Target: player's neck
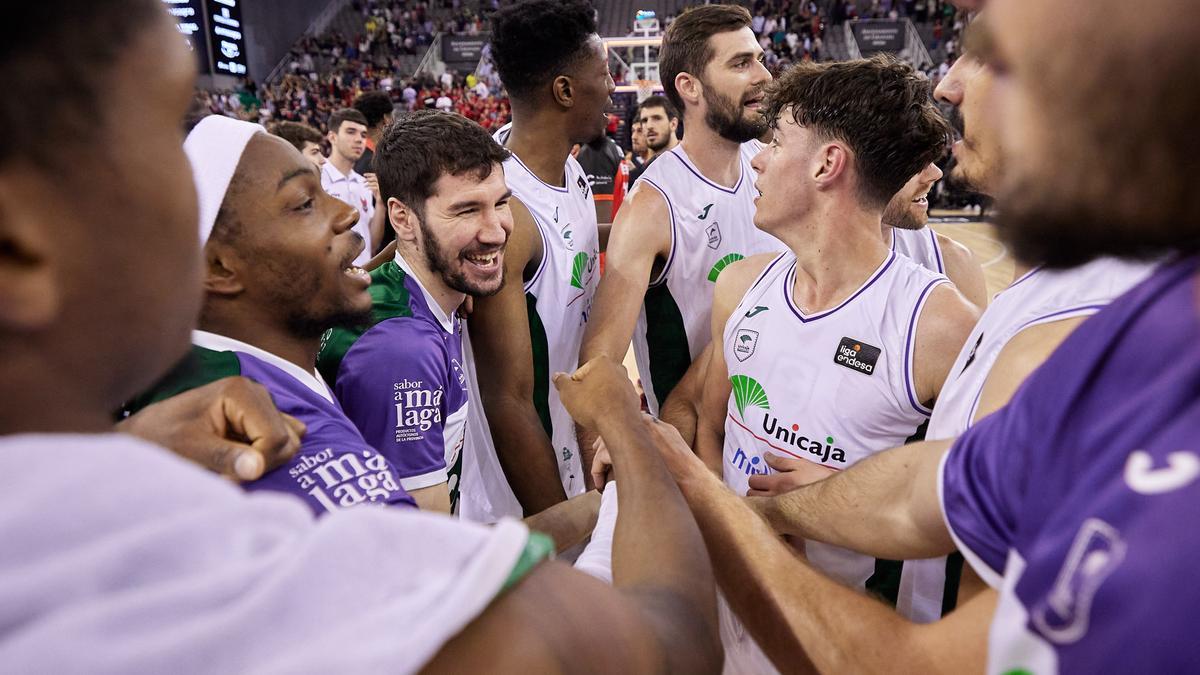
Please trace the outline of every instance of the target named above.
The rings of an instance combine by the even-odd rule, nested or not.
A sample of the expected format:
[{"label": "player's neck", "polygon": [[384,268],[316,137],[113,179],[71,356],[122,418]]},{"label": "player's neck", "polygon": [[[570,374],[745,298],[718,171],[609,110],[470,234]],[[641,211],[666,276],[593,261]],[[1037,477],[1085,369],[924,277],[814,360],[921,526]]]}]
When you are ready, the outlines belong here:
[{"label": "player's neck", "polygon": [[881,223],[880,230],[882,235],[881,239],[885,246],[891,249],[893,240],[893,226],[886,223]]},{"label": "player's neck", "polygon": [[682,150],[705,178],[714,183],[732,189],[741,177],[740,144],[720,136],[700,120],[696,120],[685,125],[685,135],[680,144]]},{"label": "player's neck", "polygon": [[342,174],[349,177],[354,165],[354,162],[342,155],[336,149],[332,149],[327,161]]},{"label": "player's neck", "polygon": [[89,384],[86,377],[79,378],[77,372],[65,377],[61,376],[63,363],[48,361],[46,355],[32,349],[23,355],[19,348],[6,350],[6,359],[10,359],[5,368],[0,368],[0,380],[5,384],[0,399],[5,403],[0,409],[0,435],[24,433],[100,433],[112,431],[112,408],[119,404],[104,401]]},{"label": "player's neck", "polygon": [[286,328],[286,323],[267,312],[249,310],[245,313],[229,306],[230,311],[212,311],[211,304],[202,314],[198,327],[201,330],[243,342],[276,356],[307,371],[314,369],[320,345],[320,336],[298,337]]},{"label": "player's neck", "polygon": [[565,164],[574,143],[559,128],[557,122],[535,112],[520,112],[514,107],[512,127],[506,145],[507,149],[518,157],[523,164],[542,182],[558,187],[565,187]]},{"label": "player's neck", "polygon": [[402,258],[406,266],[416,278],[418,282],[433,299],[446,316],[452,316],[465,302],[466,294],[449,287],[441,276],[429,270],[421,254],[413,251],[398,249],[397,256]]},{"label": "player's neck", "polygon": [[804,223],[778,235],[795,255],[797,260],[796,282],[792,292],[797,306],[807,313],[815,313],[835,307],[860,288],[888,257],[890,250],[879,237],[880,227],[878,213],[855,208],[837,207],[830,206],[807,218]]}]

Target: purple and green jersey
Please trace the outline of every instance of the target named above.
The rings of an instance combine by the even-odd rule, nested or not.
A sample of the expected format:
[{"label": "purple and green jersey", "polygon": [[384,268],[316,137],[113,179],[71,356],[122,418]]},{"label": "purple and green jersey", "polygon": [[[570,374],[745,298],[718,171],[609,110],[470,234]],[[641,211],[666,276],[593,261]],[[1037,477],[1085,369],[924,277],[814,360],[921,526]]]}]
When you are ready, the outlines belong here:
[{"label": "purple and green jersey", "polygon": [[368,443],[346,416],[323,382],[314,374],[253,347],[225,337],[197,331],[191,353],[184,361],[149,391],[127,406],[130,413],[157,402],[226,377],[243,376],[260,384],[267,390],[279,410],[298,419],[307,426],[300,448],[288,463],[266,474],[263,478],[242,484],[246,489],[285,492],[300,497],[318,514],[364,503],[413,507],[414,502],[401,486],[400,477],[384,456]]},{"label": "purple and green jersey", "polygon": [[401,256],[371,272],[372,323],[355,329],[335,329],[326,334],[317,363],[344,410],[369,443],[380,451],[399,473],[401,485],[409,491],[447,483],[453,512],[457,512],[469,382],[463,367],[461,322],[457,315],[445,313],[421,286]]},{"label": "purple and green jersey", "polygon": [[944,517],[959,548],[981,577],[1001,593],[989,640],[989,673],[1100,672],[1193,672],[1200,669],[1200,644],[1191,621],[1200,606],[1200,587],[1191,583],[1200,553],[1200,530],[1190,518],[1200,510],[1200,304],[1196,294],[1200,259],[1193,257],[1168,264],[1082,324],[1024,384],[1006,407],[978,422],[957,441],[941,462],[939,488]]}]

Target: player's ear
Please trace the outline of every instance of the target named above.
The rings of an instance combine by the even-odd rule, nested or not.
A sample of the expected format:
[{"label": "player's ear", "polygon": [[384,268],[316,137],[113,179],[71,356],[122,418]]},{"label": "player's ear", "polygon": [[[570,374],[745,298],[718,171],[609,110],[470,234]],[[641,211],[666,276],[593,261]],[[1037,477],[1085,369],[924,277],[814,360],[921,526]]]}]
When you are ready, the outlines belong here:
[{"label": "player's ear", "polygon": [[694,105],[698,104],[703,94],[703,85],[698,78],[686,72],[681,72],[676,75],[675,82],[676,90],[680,97],[686,102]]},{"label": "player's ear", "polygon": [[812,177],[819,187],[828,187],[839,177],[847,171],[850,159],[849,150],[839,143],[827,143],[820,146],[814,156],[812,167]]},{"label": "player's ear", "polygon": [[[62,281],[56,272],[54,236],[62,227],[52,222],[44,201],[33,197],[41,191],[28,184],[34,175],[28,168],[18,169],[10,165],[8,170],[0,171],[0,332],[29,333],[44,329],[55,322],[61,307],[63,294]],[[54,200],[53,196],[47,194],[47,200]]]},{"label": "player's ear", "polygon": [[574,102],[573,95],[573,89],[570,77],[564,75],[560,75],[553,80],[552,87],[552,94],[557,104],[567,108],[573,107]]},{"label": "player's ear", "polygon": [[388,198],[387,205],[389,222],[395,232],[397,241],[403,241],[412,243],[418,240],[417,232],[420,226],[419,215],[406,204],[397,198]]},{"label": "player's ear", "polygon": [[231,296],[239,294],[246,289],[238,271],[244,268],[245,261],[237,253],[234,247],[222,242],[210,239],[205,245],[202,252],[204,257],[204,276],[202,287],[206,293]]}]

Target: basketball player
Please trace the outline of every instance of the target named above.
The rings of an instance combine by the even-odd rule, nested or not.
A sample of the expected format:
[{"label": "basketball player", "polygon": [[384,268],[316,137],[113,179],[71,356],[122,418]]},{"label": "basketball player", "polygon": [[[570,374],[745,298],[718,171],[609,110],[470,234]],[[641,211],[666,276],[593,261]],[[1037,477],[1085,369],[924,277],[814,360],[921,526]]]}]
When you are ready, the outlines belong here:
[{"label": "basketball player", "polygon": [[304,124],[295,122],[285,121],[277,123],[270,128],[270,133],[285,139],[306,157],[319,171],[327,160],[321,150],[321,144],[322,138],[319,132]]},{"label": "basketball player", "polygon": [[[711,324],[714,347],[708,367],[696,437],[696,454],[738,495],[747,494],[749,478],[770,472],[763,456],[769,452],[810,461],[837,471],[906,440],[926,421],[951,364],[978,313],[945,278],[890,250],[879,236],[883,209],[903,185],[942,152],[950,129],[933,105],[927,80],[896,59],[882,57],[821,65],[801,64],[782,74],[768,106],[775,133],[772,142],[752,160],[758,198],[754,224],[789,244],[787,253],[756,256],[734,265],[716,283]],[[852,587],[888,595],[887,585],[899,582],[899,566],[815,542],[804,545],[813,565]],[[769,669],[766,658],[732,621],[721,626],[731,668]]]},{"label": "basketball player", "polygon": [[205,298],[190,357],[128,407],[130,411],[225,377],[242,375],[266,387],[281,411],[303,422],[307,429],[298,452],[288,463],[244,487],[285,492],[301,497],[318,514],[362,503],[413,505],[391,460],[366,441],[340,409],[327,385],[312,369],[322,335],[329,326],[354,325],[370,318],[369,276],[351,264],[365,244],[351,228],[358,218],[357,210],[322,191],[318,172],[282,139],[267,135],[261,126],[214,115],[199,122],[184,144],[197,177],[201,203],[201,236],[205,243]]},{"label": "basketball player", "polygon": [[354,229],[368,245],[353,262],[360,267],[370,260],[373,250],[373,244],[381,240],[384,222],[384,213],[375,208],[377,181],[370,181],[354,169],[354,164],[364,153],[367,129],[367,121],[361,112],[348,107],[334,112],[329,118],[327,138],[331,148],[328,160],[321,168],[322,187],[330,194],[355,207],[360,215]]},{"label": "basketball player", "polygon": [[[0,110],[2,122],[28,134],[0,147],[0,350],[0,474],[11,478],[2,494],[0,614],[0,660],[15,672],[161,672],[185,665],[220,672],[317,669],[371,672],[455,669],[554,672],[582,659],[599,670],[709,672],[717,667],[711,575],[701,540],[643,425],[625,373],[612,362],[598,362],[560,381],[563,399],[583,423],[597,423],[619,463],[622,509],[615,540],[618,589],[596,583],[556,562],[539,562],[546,546],[515,522],[487,528],[405,509],[352,509],[318,521],[295,499],[245,492],[153,445],[111,432],[111,409],[158,378],[185,350],[201,299],[195,192],[180,137],[180,123],[192,94],[195,64],[159,1],[67,0],[17,7],[0,29],[0,62],[11,94],[23,101],[63,91],[52,112],[21,105]],[[313,170],[292,149],[283,146],[306,173]],[[44,138],[56,138],[73,150],[46,146]]]},{"label": "basketball player", "polygon": [[[1045,3],[1011,0],[989,4],[987,48],[976,51],[995,86],[988,101],[999,123],[967,134],[999,130],[1001,233],[1022,259],[1043,261],[1049,270],[1103,255],[1175,255],[1144,281],[1075,328],[1002,408],[975,423],[957,441],[931,441],[884,452],[816,484],[759,503],[778,529],[894,559],[938,555],[957,545],[990,586],[943,620],[916,627],[798,562],[679,442],[667,458],[703,528],[719,574],[760,579],[725,593],[777,664],[793,667],[806,655],[822,671],[1035,672],[1188,672],[1200,665],[1187,617],[1200,599],[1195,588],[1175,581],[1188,575],[1200,546],[1195,528],[1179,519],[1200,500],[1200,454],[1195,450],[1200,329],[1195,298],[1200,202],[1186,170],[1200,153],[1192,128],[1200,107],[1192,92],[1177,87],[1200,57],[1200,17],[1161,4],[1132,7],[1116,1]],[[962,100],[964,113],[974,90],[968,81]],[[1109,142],[1115,128],[1128,143]]]},{"label": "basketball player", "polygon": [[[1072,269],[1058,270],[1018,263],[1013,283],[998,295],[983,313],[960,352],[939,397],[926,434],[928,440],[954,439],[977,421],[1006,404],[1019,386],[1083,321],[1153,272],[1153,265],[1103,257]],[[1002,167],[997,121],[987,106],[995,75],[979,54],[987,48],[985,15],[979,15],[968,29],[964,52],[937,88],[935,95],[959,108],[964,124],[963,139],[955,144],[957,179],[981,194],[995,194]],[[951,608],[955,602],[953,570],[945,587],[930,578],[917,579],[915,575],[937,574],[935,565],[905,567],[897,604],[916,620],[931,621],[940,615],[938,608]],[[815,478],[812,469],[787,460],[767,459],[778,473],[753,479],[754,494],[762,496],[783,493]],[[970,568],[965,569],[957,597],[963,600],[985,587]]]},{"label": "basketball player", "polygon": [[495,294],[503,283],[504,248],[512,225],[502,164],[509,156],[477,125],[461,116],[437,111],[417,111],[387,129],[379,142],[375,162],[390,220],[398,241],[395,258],[370,273],[371,316],[349,328],[336,327],[325,340],[317,362],[348,416],[368,440],[400,470],[401,483],[423,509],[456,512],[467,414],[468,384],[463,365],[460,307],[468,295],[479,297]]},{"label": "basketball player", "polygon": [[[704,5],[684,11],[664,34],[660,55],[660,72],[669,101],[683,112],[686,134],[681,144],[657,156],[636,183],[614,224],[606,254],[606,273],[599,287],[593,317],[585,335],[581,356],[584,361],[600,353],[622,359],[632,338],[649,410],[656,416],[671,390],[708,343],[713,284],[727,264],[753,254],[783,249],[783,244],[753,226],[755,192],[750,159],[761,145],[756,139],[768,129],[760,111],[764,87],[772,78],[761,62],[762,52],[751,30],[748,10],[734,5]],[[582,439],[586,450],[590,449],[590,439]]]},{"label": "basketball player", "polygon": [[[484,415],[472,413],[468,430],[470,453],[484,461],[496,456],[523,512],[530,515],[587,489],[572,419],[560,403],[549,378],[556,371],[572,372],[579,362],[579,349],[598,279],[599,232],[586,174],[570,154],[572,146],[602,135],[607,124],[606,109],[615,86],[609,73],[605,48],[596,33],[594,10],[585,0],[527,0],[500,10],[493,18],[492,57],[512,100],[513,123],[495,136],[512,154],[503,171],[512,196],[513,229],[503,261],[507,282],[496,295],[476,301],[470,321],[471,344]],[[489,492],[508,490],[503,484],[481,486],[493,506],[498,499]]]},{"label": "basketball player", "polygon": [[667,97],[655,95],[647,98],[640,103],[638,117],[644,131],[647,148],[656,156],[660,155],[674,148],[679,142],[677,134],[679,119],[677,110]]},{"label": "basketball player", "polygon": [[927,226],[929,190],[942,176],[942,171],[932,162],[908,181],[886,206],[882,218],[882,232],[885,244],[926,268],[946,275],[964,297],[981,309],[987,306],[987,291],[982,267],[967,248],[945,235],[935,232]]}]

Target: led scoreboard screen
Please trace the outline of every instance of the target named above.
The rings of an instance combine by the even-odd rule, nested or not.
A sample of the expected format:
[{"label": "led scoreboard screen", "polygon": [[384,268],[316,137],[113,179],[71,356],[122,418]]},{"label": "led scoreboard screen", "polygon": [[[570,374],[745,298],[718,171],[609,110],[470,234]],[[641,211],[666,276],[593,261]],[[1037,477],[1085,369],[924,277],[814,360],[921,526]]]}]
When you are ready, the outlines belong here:
[{"label": "led scoreboard screen", "polygon": [[242,76],[247,75],[246,42],[241,12],[241,0],[162,0],[175,20],[177,29],[185,38],[197,58],[199,72],[219,75]]},{"label": "led scoreboard screen", "polygon": [[184,37],[192,52],[197,60],[198,70],[201,74],[210,72],[207,43],[201,5],[204,0],[162,0],[175,21],[177,29]]}]

